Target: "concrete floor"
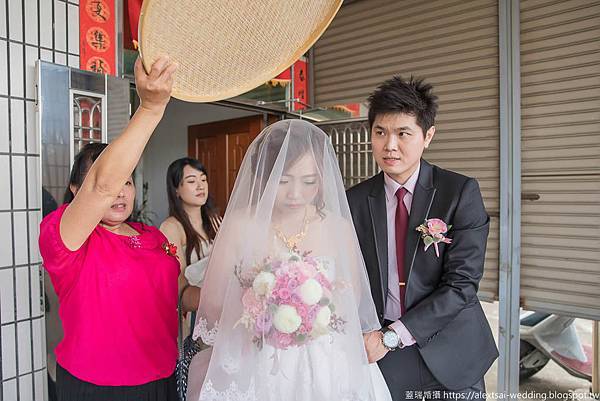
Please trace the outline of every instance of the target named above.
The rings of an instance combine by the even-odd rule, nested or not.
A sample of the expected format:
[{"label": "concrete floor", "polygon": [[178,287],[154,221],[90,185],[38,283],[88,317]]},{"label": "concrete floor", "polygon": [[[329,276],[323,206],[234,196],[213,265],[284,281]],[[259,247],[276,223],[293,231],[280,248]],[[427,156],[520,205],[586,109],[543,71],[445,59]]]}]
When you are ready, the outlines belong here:
[{"label": "concrete floor", "polygon": [[[520,393],[523,394],[522,400],[533,401],[546,401],[552,399],[552,395],[574,392],[578,394],[577,400],[582,399],[592,400],[586,397],[591,385],[588,381],[573,377],[551,360],[540,372],[528,379],[520,383]],[[490,303],[484,302],[482,305],[497,341],[498,329],[498,303]],[[576,319],[576,326],[582,342],[586,344],[591,344],[592,340],[592,325],[591,321]],[[488,395],[488,399],[494,399],[497,387],[497,360],[485,376]],[[561,400],[557,396],[555,399]]]}]

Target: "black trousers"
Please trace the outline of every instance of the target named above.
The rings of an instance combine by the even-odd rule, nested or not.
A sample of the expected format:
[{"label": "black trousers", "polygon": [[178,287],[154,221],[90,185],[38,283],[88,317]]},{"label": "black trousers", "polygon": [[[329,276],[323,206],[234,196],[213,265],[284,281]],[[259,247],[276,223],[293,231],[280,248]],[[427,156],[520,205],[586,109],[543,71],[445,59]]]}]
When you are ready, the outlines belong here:
[{"label": "black trousers", "polygon": [[[472,387],[456,391],[447,390],[442,384],[437,381],[421,357],[416,345],[404,348],[389,352],[378,364],[387,383],[394,401],[414,400],[445,400],[454,401],[458,400],[471,401],[485,401],[485,384],[483,378]],[[447,368],[452,369],[450,360]]]},{"label": "black trousers", "polygon": [[176,387],[176,379],[174,374],[167,378],[136,386],[100,386],[78,379],[63,368],[57,364],[57,381],[56,385],[58,401],[177,401],[178,397]]}]

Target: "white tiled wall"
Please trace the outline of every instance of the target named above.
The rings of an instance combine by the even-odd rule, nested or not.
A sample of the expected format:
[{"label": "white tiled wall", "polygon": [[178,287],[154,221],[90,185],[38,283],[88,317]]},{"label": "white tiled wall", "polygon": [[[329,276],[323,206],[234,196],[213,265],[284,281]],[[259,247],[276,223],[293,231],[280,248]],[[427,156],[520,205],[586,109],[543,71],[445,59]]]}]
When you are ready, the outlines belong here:
[{"label": "white tiled wall", "polygon": [[37,240],[41,215],[41,195],[40,152],[35,111],[35,63],[37,59],[78,67],[79,58],[79,0],[0,0],[0,326],[0,401],[41,401],[45,399],[45,329],[41,299],[40,273],[41,269]]}]

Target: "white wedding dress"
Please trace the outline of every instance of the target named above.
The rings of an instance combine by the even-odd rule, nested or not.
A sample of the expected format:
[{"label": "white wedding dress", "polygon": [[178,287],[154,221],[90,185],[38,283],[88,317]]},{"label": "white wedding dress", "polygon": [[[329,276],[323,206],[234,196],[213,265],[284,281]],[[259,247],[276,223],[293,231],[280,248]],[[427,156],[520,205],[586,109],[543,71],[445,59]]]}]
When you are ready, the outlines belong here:
[{"label": "white wedding dress", "polygon": [[[191,363],[188,379],[188,401],[390,401],[391,397],[377,364],[368,364],[362,334],[381,328],[372,297],[366,269],[356,234],[335,152],[328,136],[317,127],[303,120],[282,120],[267,127],[250,145],[240,167],[219,232],[214,242],[204,280],[193,338],[214,346],[198,353]],[[248,288],[246,280],[254,280],[261,269],[278,271],[272,256],[291,251],[298,255],[319,259],[319,275],[324,261],[329,261],[327,297],[320,298],[331,311],[329,329],[305,342],[301,340],[288,347],[275,347],[256,334],[261,332],[252,319],[242,321],[253,302],[243,298]],[[258,294],[269,308],[285,305],[280,296],[265,298],[266,294]],[[276,316],[273,309],[262,314]],[[275,328],[270,334],[286,333]],[[293,284],[287,290],[296,291]],[[289,256],[285,263],[294,262]],[[314,274],[307,268],[309,278]]]},{"label": "white wedding dress", "polygon": [[[260,380],[270,388],[270,393],[267,398],[257,398],[253,387],[243,390],[234,385],[224,391],[219,391],[213,387],[210,381],[205,384],[200,397],[200,389],[188,387],[188,400],[213,401],[285,401],[306,400],[317,394],[320,399],[324,399],[344,401],[391,401],[392,399],[380,369],[376,363],[369,365],[370,377],[365,377],[365,389],[368,379],[372,384],[375,394],[368,395],[340,393],[338,389],[347,387],[348,376],[342,373],[351,368],[343,355],[332,355],[329,345],[330,337],[323,337],[304,346],[281,350],[266,345],[261,352],[263,356],[256,368],[256,376],[254,380]],[[198,369],[206,369],[204,365],[210,357],[210,349],[200,352],[190,365],[190,375],[197,374]]]},{"label": "white wedding dress", "polygon": [[[349,372],[353,370],[352,362],[344,354],[334,350],[331,344],[342,334],[334,333],[317,338],[308,344],[282,350],[266,344],[256,357],[257,364],[254,373],[254,382],[260,381],[262,387],[270,388],[268,398],[257,398],[254,387],[250,386],[246,389],[241,389],[234,382],[228,390],[220,391],[214,388],[210,380],[204,383],[204,389],[188,387],[188,401],[289,401],[314,399],[348,401],[391,401],[391,396],[377,363],[369,364],[370,377],[364,377],[365,382],[370,379],[375,394],[345,394],[343,389],[351,388]],[[189,373],[190,377],[204,376],[208,366],[211,350],[207,349],[197,354],[191,364]],[[327,274],[331,280],[334,276],[335,267],[332,258],[319,258],[327,268]],[[203,332],[200,336],[208,342],[216,333]],[[235,362],[229,368],[235,370]]]}]

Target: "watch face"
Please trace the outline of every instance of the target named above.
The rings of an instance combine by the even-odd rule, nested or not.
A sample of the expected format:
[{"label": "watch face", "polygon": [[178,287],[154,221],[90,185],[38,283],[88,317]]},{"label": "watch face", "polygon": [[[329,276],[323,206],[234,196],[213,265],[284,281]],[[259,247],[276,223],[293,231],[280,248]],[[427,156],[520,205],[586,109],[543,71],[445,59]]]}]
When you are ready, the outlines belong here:
[{"label": "watch face", "polygon": [[391,348],[395,348],[397,347],[399,342],[399,338],[396,332],[392,330],[389,330],[384,333],[383,338],[383,343],[386,347]]}]

